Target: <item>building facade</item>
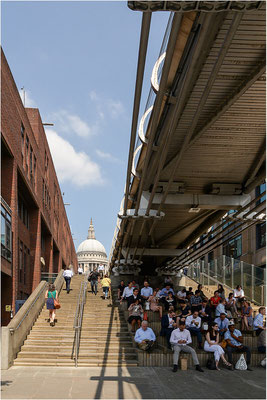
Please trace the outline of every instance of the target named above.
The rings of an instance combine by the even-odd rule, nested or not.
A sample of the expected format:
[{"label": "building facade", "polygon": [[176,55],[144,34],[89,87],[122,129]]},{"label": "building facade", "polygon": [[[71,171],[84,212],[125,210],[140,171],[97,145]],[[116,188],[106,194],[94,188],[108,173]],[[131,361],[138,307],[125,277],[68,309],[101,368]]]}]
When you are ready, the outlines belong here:
[{"label": "building facade", "polygon": [[102,273],[107,273],[108,269],[108,262],[107,258],[106,251],[102,243],[96,240],[94,227],[91,218],[91,222],[89,227],[87,239],[80,244],[77,250],[78,266],[82,268],[84,273],[90,272],[95,268],[104,272]]},{"label": "building facade", "polygon": [[77,271],[77,258],[63,200],[41,118],[38,109],[24,107],[3,51],[1,49],[1,80],[2,84],[1,99],[1,226],[1,262],[2,266],[1,275],[2,288],[1,293],[1,311],[2,325],[6,325],[10,320],[10,307],[14,313],[17,300],[25,300],[39,284],[42,273],[57,273],[60,269],[70,265]]}]

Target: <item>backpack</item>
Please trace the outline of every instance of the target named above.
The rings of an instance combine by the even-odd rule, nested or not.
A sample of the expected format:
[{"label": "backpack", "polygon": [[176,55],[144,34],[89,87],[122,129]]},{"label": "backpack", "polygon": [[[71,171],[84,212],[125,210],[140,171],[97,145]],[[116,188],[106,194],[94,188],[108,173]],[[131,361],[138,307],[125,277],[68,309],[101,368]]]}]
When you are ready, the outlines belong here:
[{"label": "backpack", "polygon": [[216,368],[215,360],[213,359],[209,359],[208,358],[206,366],[208,368],[206,369],[215,370]]}]

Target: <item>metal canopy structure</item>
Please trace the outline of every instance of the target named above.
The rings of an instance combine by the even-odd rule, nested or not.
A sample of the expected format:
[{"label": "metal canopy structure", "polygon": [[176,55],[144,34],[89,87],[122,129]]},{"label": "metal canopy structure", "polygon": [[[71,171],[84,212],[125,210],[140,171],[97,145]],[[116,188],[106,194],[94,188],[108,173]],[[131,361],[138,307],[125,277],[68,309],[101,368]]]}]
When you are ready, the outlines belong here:
[{"label": "metal canopy structure", "polygon": [[[204,233],[230,209],[239,210],[239,217],[249,210],[241,208],[250,204],[250,192],[265,179],[265,8],[265,2],[159,2],[127,2],[130,9],[143,11],[131,134],[125,194],[122,202],[114,235],[110,257],[110,266],[141,263],[152,268],[164,268],[171,259],[185,249]],[[139,108],[152,10],[172,10],[159,55],[151,75],[151,89],[145,110],[141,115]],[[258,215],[262,218],[263,209],[259,214],[257,206],[253,218],[256,224]]]}]

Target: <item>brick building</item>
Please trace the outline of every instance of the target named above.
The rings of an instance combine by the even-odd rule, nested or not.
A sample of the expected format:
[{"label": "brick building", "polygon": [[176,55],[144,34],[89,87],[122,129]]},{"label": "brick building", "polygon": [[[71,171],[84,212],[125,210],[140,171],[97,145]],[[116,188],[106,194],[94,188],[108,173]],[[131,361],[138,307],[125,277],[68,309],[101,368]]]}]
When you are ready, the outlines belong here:
[{"label": "brick building", "polygon": [[2,266],[1,273],[2,290],[1,295],[1,311],[2,325],[6,325],[10,319],[10,312],[5,311],[7,305],[12,305],[12,310],[15,310],[15,301],[26,299],[38,285],[41,279],[41,273],[55,273],[66,266],[72,264],[75,272],[77,268],[77,257],[60,189],[41,118],[38,109],[24,107],[3,51],[1,49],[1,79],[2,83],[1,100],[2,107],[1,112],[1,262]]}]

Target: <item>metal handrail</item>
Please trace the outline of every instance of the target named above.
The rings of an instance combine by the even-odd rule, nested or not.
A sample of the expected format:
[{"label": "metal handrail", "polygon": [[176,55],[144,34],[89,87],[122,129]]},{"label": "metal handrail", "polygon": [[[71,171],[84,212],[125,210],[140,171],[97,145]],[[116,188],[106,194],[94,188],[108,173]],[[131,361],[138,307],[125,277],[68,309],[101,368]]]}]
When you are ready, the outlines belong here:
[{"label": "metal handrail", "polygon": [[85,279],[84,280],[81,284],[79,295],[77,303],[75,316],[74,320],[73,329],[75,329],[74,339],[71,358],[75,360],[75,367],[79,366],[78,365],[78,361],[80,342],[81,331],[83,318],[84,307],[86,300],[87,293],[88,275],[85,275]]},{"label": "metal handrail", "polygon": [[29,308],[28,308],[23,317],[19,323],[15,328],[9,328],[10,332],[13,332],[17,330],[20,326],[24,320],[28,315],[30,311],[35,304],[37,300],[38,300],[45,290],[47,290],[47,284],[37,296]]}]

